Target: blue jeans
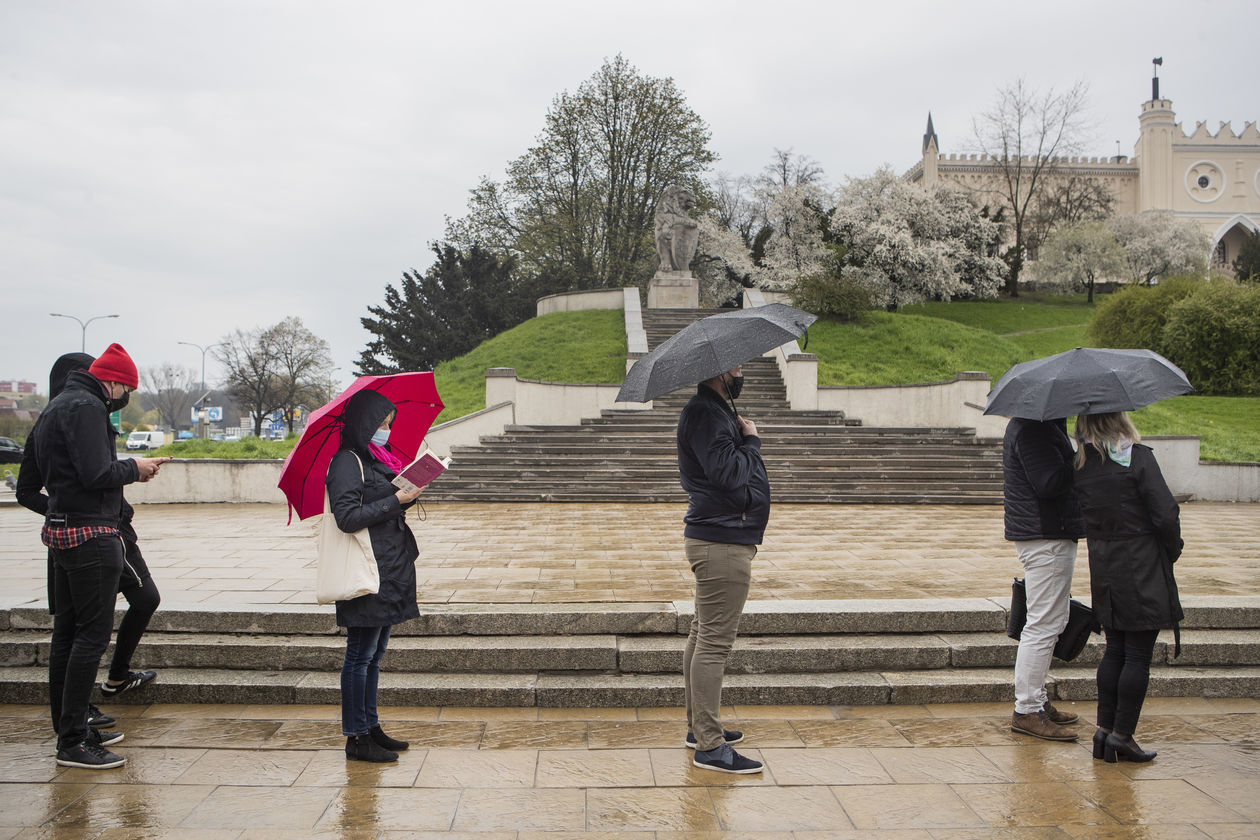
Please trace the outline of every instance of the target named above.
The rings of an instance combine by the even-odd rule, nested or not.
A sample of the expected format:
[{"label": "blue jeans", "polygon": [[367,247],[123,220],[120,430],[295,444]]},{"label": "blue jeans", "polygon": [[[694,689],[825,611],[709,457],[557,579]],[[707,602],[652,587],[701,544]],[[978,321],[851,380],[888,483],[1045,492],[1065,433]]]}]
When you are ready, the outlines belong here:
[{"label": "blue jeans", "polygon": [[86,739],[88,706],[102,656],[107,648],[113,628],[114,611],[124,556],[123,543],[119,537],[97,536],[72,549],[52,549],[56,611],[54,617],[49,664],[49,691],[52,723],[59,736],[58,749],[72,747]]},{"label": "blue jeans", "polygon": [[379,664],[387,648],[391,627],[348,627],[346,652],[341,673],[342,734],[348,737],[366,735],[378,725],[377,702],[379,675]]}]

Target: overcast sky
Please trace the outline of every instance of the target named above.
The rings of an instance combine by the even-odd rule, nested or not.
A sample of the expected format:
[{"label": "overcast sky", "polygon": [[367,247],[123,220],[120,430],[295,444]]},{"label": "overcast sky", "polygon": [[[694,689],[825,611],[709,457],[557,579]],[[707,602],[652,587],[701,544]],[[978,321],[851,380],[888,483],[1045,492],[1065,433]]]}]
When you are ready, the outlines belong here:
[{"label": "overcast sky", "polygon": [[427,243],[443,235],[445,217],[463,215],[468,190],[484,175],[501,178],[505,164],[529,147],[554,96],[577,87],[618,52],[646,75],[671,77],[711,129],[717,172],[757,173],[777,146],[817,159],[833,184],[888,164],[901,173],[916,162],[929,109],[945,153],[968,151],[972,117],[992,102],[996,88],[1021,76],[1038,90],[1086,80],[1096,132],[1090,155],[1132,154],[1140,103],[1149,97],[1152,56],[1163,56],[1162,89],[1186,126],[1232,120],[1236,131],[1260,116],[1254,69],[1260,5],[1254,0],[1051,3],[745,0],[614,3],[523,0],[504,2],[189,0],[3,0],[0,17],[0,378],[34,379],[45,393],[49,366],[59,353],[79,349],[80,325],[48,314],[120,315],[87,328],[88,353],[119,340],[142,366],[171,361],[198,369],[201,353],[176,342],[214,343],[234,329],[268,325],[293,314],[328,341],[346,383],[368,338],[358,321],[405,269],[431,264]]}]

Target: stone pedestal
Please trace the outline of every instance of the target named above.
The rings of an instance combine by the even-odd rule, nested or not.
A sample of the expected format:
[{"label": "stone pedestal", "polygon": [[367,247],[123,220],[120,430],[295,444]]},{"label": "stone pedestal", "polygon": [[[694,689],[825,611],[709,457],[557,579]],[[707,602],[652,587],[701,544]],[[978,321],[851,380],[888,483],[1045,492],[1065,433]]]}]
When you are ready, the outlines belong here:
[{"label": "stone pedestal", "polygon": [[649,283],[647,294],[647,309],[673,308],[699,308],[698,283],[690,271],[658,271]]}]

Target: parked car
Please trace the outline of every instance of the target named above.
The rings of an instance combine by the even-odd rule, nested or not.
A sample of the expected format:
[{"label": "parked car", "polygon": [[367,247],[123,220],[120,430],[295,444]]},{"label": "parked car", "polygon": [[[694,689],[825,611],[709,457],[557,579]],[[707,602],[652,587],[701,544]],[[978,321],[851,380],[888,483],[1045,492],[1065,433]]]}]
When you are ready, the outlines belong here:
[{"label": "parked car", "polygon": [[126,446],[126,450],[144,450],[155,449],[165,444],[165,436],[164,432],[158,431],[134,431],[127,437]]},{"label": "parked car", "polygon": [[11,438],[5,437],[0,437],[0,463],[20,463],[23,453],[23,447]]}]

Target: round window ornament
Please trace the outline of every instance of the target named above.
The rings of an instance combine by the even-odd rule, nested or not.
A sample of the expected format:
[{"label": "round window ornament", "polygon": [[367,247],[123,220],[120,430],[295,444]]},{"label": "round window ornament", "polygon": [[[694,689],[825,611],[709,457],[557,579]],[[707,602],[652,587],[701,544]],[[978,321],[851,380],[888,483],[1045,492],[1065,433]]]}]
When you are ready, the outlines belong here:
[{"label": "round window ornament", "polygon": [[1210,203],[1221,197],[1225,181],[1224,173],[1218,165],[1213,162],[1204,160],[1197,162],[1188,168],[1185,177],[1185,187],[1190,196],[1201,203]]}]

